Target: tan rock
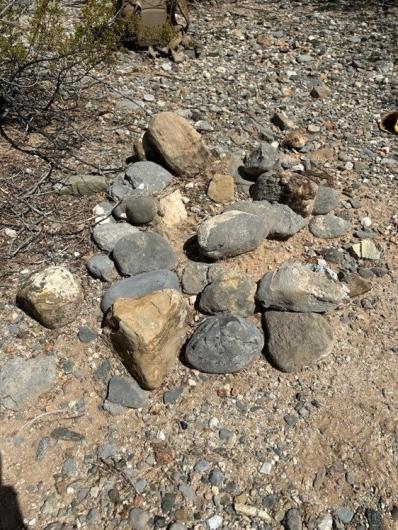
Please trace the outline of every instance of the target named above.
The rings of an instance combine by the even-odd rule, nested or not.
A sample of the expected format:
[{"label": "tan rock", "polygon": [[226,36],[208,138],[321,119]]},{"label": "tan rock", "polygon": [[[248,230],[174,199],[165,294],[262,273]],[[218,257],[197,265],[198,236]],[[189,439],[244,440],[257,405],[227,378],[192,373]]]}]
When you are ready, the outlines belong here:
[{"label": "tan rock", "polygon": [[219,174],[215,174],[210,183],[207,191],[207,195],[215,202],[220,204],[224,204],[230,202],[234,200],[235,185],[233,176],[229,175]]},{"label": "tan rock", "polygon": [[24,311],[43,325],[51,329],[55,329],[63,326],[73,321],[77,314],[82,298],[82,293],[80,284],[67,268],[56,266],[50,266],[29,276],[17,291],[17,301]]},{"label": "tan rock", "polygon": [[358,243],[352,245],[351,250],[355,257],[362,259],[376,260],[380,259],[381,255],[381,251],[375,243],[370,239],[365,239]]},{"label": "tan rock", "polygon": [[288,132],[285,137],[286,143],[290,148],[296,149],[300,149],[304,147],[308,142],[308,138],[303,130],[299,129],[295,129]]},{"label": "tan rock", "polygon": [[179,292],[170,289],[152,293],[138,299],[118,299],[113,305],[107,316],[105,333],[128,370],[145,389],[155,389],[161,385],[166,375],[175,364],[187,334],[187,308],[184,298]]},{"label": "tan rock", "polygon": [[187,175],[192,176],[197,174],[205,169],[209,156],[209,154],[200,134],[195,130],[189,122],[180,116],[172,112],[161,112],[154,117],[150,123],[145,138],[144,146],[149,146],[163,161],[172,171],[178,175]]},{"label": "tan rock", "polygon": [[183,199],[181,192],[178,190],[164,197],[159,201],[160,205],[160,214],[162,218],[163,223],[167,226],[174,226],[184,222],[187,220],[188,216]]}]

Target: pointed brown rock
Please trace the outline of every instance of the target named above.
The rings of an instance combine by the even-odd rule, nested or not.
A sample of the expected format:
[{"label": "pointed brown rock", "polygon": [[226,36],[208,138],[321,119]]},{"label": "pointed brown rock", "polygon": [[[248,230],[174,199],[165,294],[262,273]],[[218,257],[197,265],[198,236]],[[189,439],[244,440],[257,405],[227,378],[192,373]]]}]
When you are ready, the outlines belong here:
[{"label": "pointed brown rock", "polygon": [[105,333],[128,370],[137,380],[143,388],[151,390],[160,386],[168,372],[174,366],[186,337],[187,331],[187,310],[185,301],[182,295],[174,290],[169,289],[149,294],[143,297],[134,299],[118,299],[113,305],[107,317]]}]

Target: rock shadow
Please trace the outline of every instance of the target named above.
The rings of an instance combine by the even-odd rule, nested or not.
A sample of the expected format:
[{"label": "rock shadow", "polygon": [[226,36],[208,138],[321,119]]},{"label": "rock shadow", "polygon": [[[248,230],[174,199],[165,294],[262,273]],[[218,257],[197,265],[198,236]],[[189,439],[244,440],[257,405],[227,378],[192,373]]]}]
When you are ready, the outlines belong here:
[{"label": "rock shadow", "polygon": [[14,487],[3,484],[2,463],[2,458],[0,453],[0,530],[28,530],[24,523],[23,518],[18,499],[18,495]]}]

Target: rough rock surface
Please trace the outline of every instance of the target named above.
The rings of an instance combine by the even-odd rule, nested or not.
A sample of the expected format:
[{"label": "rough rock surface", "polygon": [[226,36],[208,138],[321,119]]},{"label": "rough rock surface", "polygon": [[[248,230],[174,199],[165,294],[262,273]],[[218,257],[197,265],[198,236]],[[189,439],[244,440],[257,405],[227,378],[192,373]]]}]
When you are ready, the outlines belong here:
[{"label": "rough rock surface", "polygon": [[264,173],[273,169],[277,166],[279,162],[280,156],[277,150],[271,145],[263,141],[260,146],[253,151],[248,157],[246,161],[244,166],[244,170],[248,175],[253,177],[257,177]]},{"label": "rough rock surface", "polygon": [[71,322],[76,318],[81,302],[82,292],[80,284],[67,268],[55,266],[50,266],[29,276],[18,289],[17,296],[17,302],[29,315],[46,327],[53,329],[61,327]]},{"label": "rough rock surface", "polygon": [[120,272],[125,275],[136,275],[145,272],[164,269],[175,269],[177,262],[177,257],[167,241],[158,234],[151,232],[138,232],[138,233],[126,236],[118,241],[113,249],[113,258]]},{"label": "rough rock surface", "polygon": [[154,117],[150,123],[147,132],[145,136],[145,140],[170,170],[174,172],[178,175],[188,175],[192,176],[197,174],[204,170],[207,164],[209,154],[200,134],[195,130],[189,122],[180,116],[172,112],[161,112]]},{"label": "rough rock surface", "polygon": [[256,283],[247,276],[233,271],[227,271],[219,275],[218,279],[208,285],[201,294],[199,302],[199,310],[206,314],[229,313],[245,317],[252,315],[255,310],[255,303]]},{"label": "rough rock surface", "polygon": [[95,255],[90,258],[86,264],[87,269],[91,275],[95,278],[105,282],[110,282],[116,280],[118,277],[118,273],[116,269],[113,261],[106,255]]},{"label": "rough rock surface", "polygon": [[264,309],[273,308],[298,312],[324,312],[336,308],[346,296],[346,292],[342,285],[331,279],[324,272],[314,272],[300,263],[286,262],[275,271],[268,273],[261,279],[257,293],[257,299]]},{"label": "rough rock surface", "polygon": [[89,195],[97,193],[106,190],[108,185],[106,178],[100,175],[73,175],[68,179],[67,185],[66,192],[77,195]]},{"label": "rough rock surface", "polygon": [[339,193],[335,189],[328,186],[319,186],[317,192],[314,203],[313,212],[314,215],[324,215],[329,213],[333,210],[337,208],[339,203]]},{"label": "rough rock surface", "polygon": [[211,180],[208,187],[207,194],[213,201],[220,204],[224,204],[230,202],[234,200],[234,194],[235,188],[234,179],[232,175],[215,174]]},{"label": "rough rock surface", "polygon": [[237,211],[229,211],[211,218],[202,223],[199,228],[197,235],[200,252],[205,256],[214,259],[216,259],[234,256],[253,250],[258,247],[262,240],[267,236],[268,232],[263,219],[255,215]]},{"label": "rough rock surface", "polygon": [[161,198],[159,202],[159,211],[162,219],[162,223],[166,226],[171,227],[179,225],[187,220],[188,216],[184,203],[182,194],[178,189],[172,193]]},{"label": "rough rock surface", "polygon": [[222,314],[208,318],[199,325],[187,345],[186,350],[186,358],[189,364],[200,371],[219,374],[236,372],[245,368],[260,354],[264,344],[263,336],[255,326],[241,317],[230,314]]},{"label": "rough rock surface", "polygon": [[187,312],[185,300],[180,293],[172,289],[155,292],[140,298],[132,299],[120,299],[115,302],[107,317],[107,327],[105,331],[113,346],[121,358],[126,367],[144,388],[151,389],[159,387],[167,374],[176,362],[187,333]]},{"label": "rough rock surface", "polygon": [[109,402],[120,405],[127,408],[132,408],[134,409],[141,408],[148,402],[149,393],[142,389],[134,379],[124,377],[114,376],[109,380],[107,394],[106,398]]},{"label": "rough rock surface", "polygon": [[28,359],[17,357],[6,362],[0,371],[0,401],[1,405],[8,409],[16,411],[21,411],[40,395],[50,390],[54,381],[56,374],[56,361],[54,357],[42,355],[34,358]]},{"label": "rough rock surface", "polygon": [[115,224],[99,224],[94,227],[93,232],[93,238],[98,247],[104,251],[111,252],[118,241],[122,238],[128,235],[134,234],[138,232],[138,228],[126,223],[119,223]]},{"label": "rough rock surface", "polygon": [[267,311],[263,317],[263,323],[266,339],[266,346],[270,360],[281,370],[287,372],[297,371],[316,362],[330,353],[333,345],[333,329],[322,315],[311,313],[296,313],[273,311]]},{"label": "rough rock surface", "polygon": [[350,231],[352,227],[350,222],[340,217],[331,214],[323,215],[316,216],[312,218],[309,224],[309,229],[312,234],[316,237],[323,239],[331,239],[343,236],[345,234]]},{"label": "rough rock surface", "polygon": [[117,281],[106,291],[101,300],[101,309],[105,314],[118,298],[139,298],[156,291],[168,289],[180,290],[179,282],[177,276],[169,270],[158,270],[140,274],[133,277]]},{"label": "rough rock surface", "polygon": [[160,165],[150,161],[141,161],[129,165],[126,170],[126,178],[130,183],[133,189],[145,194],[155,194],[160,192],[171,183],[173,178],[172,174]]},{"label": "rough rock surface", "polygon": [[209,264],[204,263],[189,261],[186,265],[183,271],[182,276],[182,283],[183,291],[188,294],[199,294],[206,286],[209,282],[208,277]]}]

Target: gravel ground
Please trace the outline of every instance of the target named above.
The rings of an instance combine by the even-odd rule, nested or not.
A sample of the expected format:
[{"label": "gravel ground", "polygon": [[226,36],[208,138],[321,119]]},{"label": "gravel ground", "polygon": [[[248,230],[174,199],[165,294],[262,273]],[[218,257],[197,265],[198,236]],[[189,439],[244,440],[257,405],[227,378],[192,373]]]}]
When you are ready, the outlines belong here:
[{"label": "gravel ground", "polygon": [[[247,529],[329,530],[392,529],[398,526],[397,320],[398,138],[381,133],[376,124],[381,115],[396,108],[398,91],[397,54],[398,6],[393,2],[244,1],[198,6],[193,13],[192,35],[202,46],[200,56],[178,63],[128,52],[119,54],[115,69],[107,77],[110,111],[97,122],[103,133],[103,150],[92,144],[83,149],[84,157],[94,156],[104,164],[122,166],[132,151],[132,140],[143,133],[151,116],[164,109],[183,112],[201,132],[215,155],[232,152],[242,157],[262,138],[283,143],[286,134],[270,122],[276,111],[282,111],[311,138],[306,150],[299,153],[286,149],[286,164],[326,169],[343,195],[341,206],[357,232],[366,217],[384,253],[376,266],[360,263],[371,277],[372,291],[340,307],[329,318],[337,338],[333,353],[318,364],[296,374],[282,374],[262,359],[236,375],[204,375],[180,364],[144,408],[113,416],[101,407],[111,375],[125,375],[123,367],[101,340],[99,303],[103,285],[85,275],[84,264],[95,251],[89,241],[51,257],[81,275],[85,295],[78,320],[59,332],[45,330],[14,306],[16,286],[27,271],[12,274],[4,285],[0,324],[0,364],[17,355],[29,358],[44,353],[56,356],[57,378],[52,390],[21,413],[1,411],[2,495],[7,495],[6,485],[15,488],[27,528],[54,530],[75,528]],[[230,267],[246,272],[255,280],[288,258],[314,262],[330,248],[346,250],[355,240],[351,233],[333,242],[316,239],[306,229],[287,241],[266,240],[255,252],[229,260]],[[182,244],[195,233],[198,221],[220,210],[206,195],[204,178],[191,182],[177,180],[172,184],[188,197],[188,222],[166,234],[183,265]],[[99,333],[97,338],[84,344],[76,335],[83,325]],[[309,94],[321,81],[331,89],[326,97],[316,98]],[[105,198],[100,193],[87,204],[87,219],[91,214],[90,207]],[[350,269],[348,264],[331,265],[337,271]],[[191,325],[200,317],[191,306]]]}]

